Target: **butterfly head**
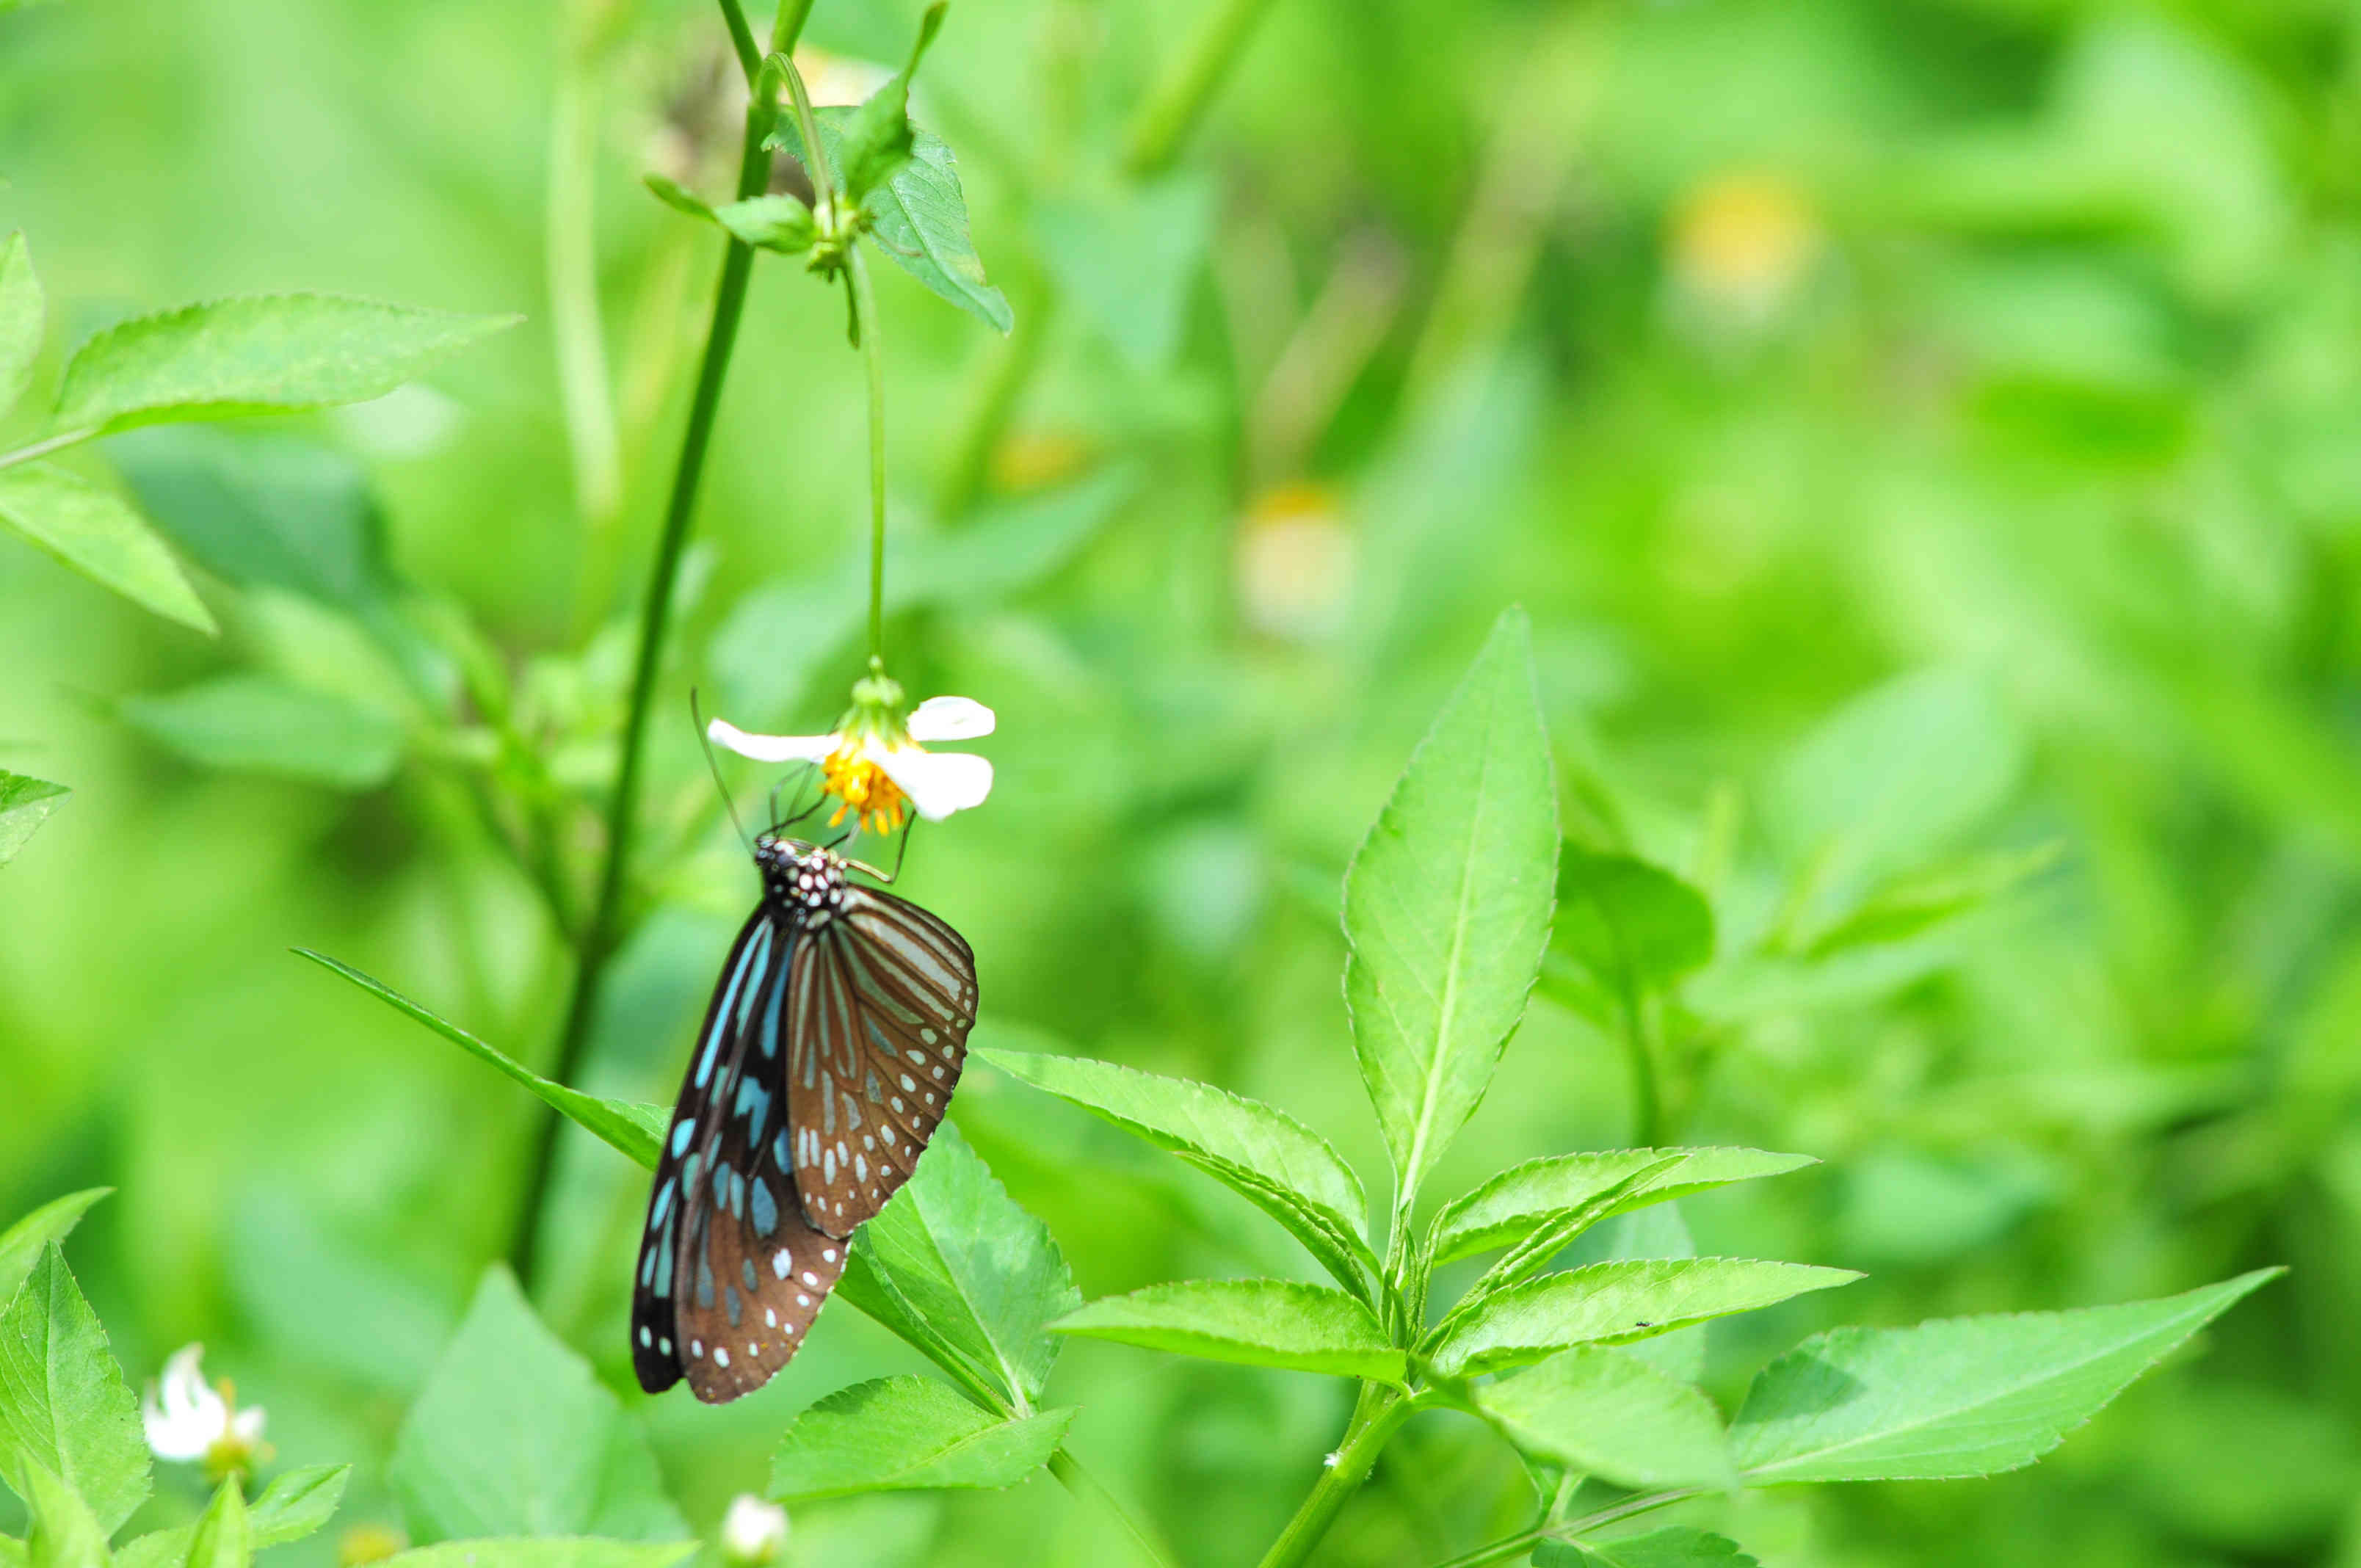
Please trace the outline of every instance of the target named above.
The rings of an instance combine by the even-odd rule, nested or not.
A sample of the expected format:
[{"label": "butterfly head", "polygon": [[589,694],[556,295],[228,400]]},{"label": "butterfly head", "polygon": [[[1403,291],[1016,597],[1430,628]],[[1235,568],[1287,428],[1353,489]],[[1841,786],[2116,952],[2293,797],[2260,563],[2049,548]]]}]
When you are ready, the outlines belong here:
[{"label": "butterfly head", "polygon": [[843,905],[848,880],[846,861],[829,849],[766,833],[756,838],[754,854],[770,896],[816,923],[832,918]]}]

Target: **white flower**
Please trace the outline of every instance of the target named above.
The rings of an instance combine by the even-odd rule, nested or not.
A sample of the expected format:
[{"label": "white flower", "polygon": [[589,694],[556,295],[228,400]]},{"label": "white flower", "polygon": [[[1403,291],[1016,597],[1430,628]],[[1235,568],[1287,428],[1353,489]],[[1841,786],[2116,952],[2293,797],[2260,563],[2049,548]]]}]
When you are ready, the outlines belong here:
[{"label": "white flower", "polygon": [[174,1462],[203,1461],[217,1476],[247,1468],[263,1448],[264,1409],[236,1409],[232,1387],[225,1378],[217,1387],[205,1384],[200,1366],[203,1345],[191,1343],[169,1358],[159,1388],[151,1383],[143,1401],[142,1415],[147,1442],[158,1458]]},{"label": "white flower", "polygon": [[774,736],[747,733],[719,718],[709,721],[708,732],[713,741],[741,755],[763,762],[807,762],[821,765],[824,789],[842,802],[830,826],[851,810],[864,828],[885,832],[900,826],[905,799],[923,817],[933,821],[983,803],[992,787],[994,773],[990,761],[973,754],[930,751],[921,742],[972,740],[991,734],[996,723],[992,710],[967,697],[932,696],[905,717],[899,712],[900,687],[879,674],[856,685],[852,707],[831,733],[807,736]]},{"label": "white flower", "polygon": [[734,1497],[722,1522],[720,1546],[726,1562],[742,1568],[757,1568],[776,1559],[787,1540],[789,1525],[785,1508],[742,1492]]}]

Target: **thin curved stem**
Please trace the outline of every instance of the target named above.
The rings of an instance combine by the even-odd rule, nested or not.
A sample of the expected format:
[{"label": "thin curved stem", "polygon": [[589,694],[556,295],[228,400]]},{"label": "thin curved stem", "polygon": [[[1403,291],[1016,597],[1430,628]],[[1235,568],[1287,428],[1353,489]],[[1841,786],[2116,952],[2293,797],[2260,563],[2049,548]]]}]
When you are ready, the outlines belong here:
[{"label": "thin curved stem", "polygon": [[1448,1560],[1436,1568],[1483,1568],[1489,1564],[1512,1560],[1547,1541],[1575,1539],[1623,1519],[1675,1504],[1699,1495],[1701,1487],[1674,1489],[1631,1498],[1574,1520],[1543,1523]]},{"label": "thin curved stem", "polygon": [[848,249],[849,279],[857,333],[865,364],[867,379],[871,516],[871,577],[869,645],[873,663],[882,662],[885,529],[884,387],[883,356],[874,296],[864,257],[857,244]]},{"label": "thin curved stem", "polygon": [[1118,1499],[1062,1446],[1053,1451],[1048,1465],[1054,1477],[1076,1498],[1093,1500],[1115,1518],[1136,1545],[1143,1560],[1160,1568],[1170,1568],[1170,1556],[1140,1523],[1134,1519]]}]

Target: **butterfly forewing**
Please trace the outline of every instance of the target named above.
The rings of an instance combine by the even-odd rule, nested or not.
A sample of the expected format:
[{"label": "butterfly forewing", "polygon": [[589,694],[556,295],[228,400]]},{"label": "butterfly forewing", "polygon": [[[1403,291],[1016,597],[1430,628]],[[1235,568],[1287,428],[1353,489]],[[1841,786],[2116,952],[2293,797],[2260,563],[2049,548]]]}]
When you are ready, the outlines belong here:
[{"label": "butterfly forewing", "polygon": [[942,1115],[962,1067],[978,995],[972,953],[964,940],[939,917],[893,894],[849,883],[840,913],[805,931],[791,958],[786,1003],[793,1041],[789,1064],[788,1112],[796,1181],[807,1222],[829,1235],[842,1237],[880,1211],[908,1177]]}]

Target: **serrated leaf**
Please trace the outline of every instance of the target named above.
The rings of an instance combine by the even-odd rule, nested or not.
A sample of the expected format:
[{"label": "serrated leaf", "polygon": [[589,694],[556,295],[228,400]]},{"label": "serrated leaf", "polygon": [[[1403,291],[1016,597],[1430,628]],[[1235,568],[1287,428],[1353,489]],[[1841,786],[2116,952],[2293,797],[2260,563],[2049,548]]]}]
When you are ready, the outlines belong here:
[{"label": "serrated leaf", "polygon": [[1628,1352],[1603,1346],[1583,1346],[1559,1354],[1527,1371],[1477,1388],[1477,1408],[1519,1448],[1623,1486],[1730,1486],[1735,1482],[1721,1424],[1710,1402],[1696,1388],[1668,1376]]},{"label": "serrated leaf", "polygon": [[293,952],[337,974],[505,1074],[555,1109],[651,1171],[658,1162],[661,1140],[672,1116],[663,1106],[598,1098],[556,1083],[534,1072],[503,1052],[437,1015],[367,974],[313,949],[296,948]]},{"label": "serrated leaf", "polygon": [[399,766],[407,737],[401,719],[341,696],[292,685],[274,676],[247,674],[227,675],[172,693],[126,697],[117,706],[121,718],[143,735],[195,762],[224,770],[267,773],[341,789],[366,790],[383,784]]},{"label": "serrated leaf", "polygon": [[298,411],[365,400],[390,393],[441,356],[516,323],[522,317],[465,315],[317,293],[235,298],[131,319],[96,334],[68,362],[54,418],[60,430],[115,431],[147,423]]},{"label": "serrated leaf", "polygon": [[838,1293],[928,1354],[985,1379],[1012,1408],[1038,1404],[1059,1347],[1047,1328],[1080,1301],[1064,1260],[1044,1224],[1013,1201],[951,1124],[939,1127],[912,1178],[880,1214],[858,1231]]},{"label": "serrated leaf", "polygon": [[1757,1376],[1731,1431],[1737,1461],[1752,1483],[1950,1478],[1988,1475],[2030,1464],[2111,1401],[2123,1388],[2222,1312],[2281,1271],[2266,1268],[2169,1298],[2071,1310],[1941,1320],[1900,1329],[1843,1328],[1812,1337]]},{"label": "serrated leaf", "polygon": [[1728,1538],[1689,1527],[1674,1527],[1638,1536],[1581,1545],[1551,1542],[1536,1550],[1532,1557],[1533,1568],[1761,1568],[1758,1561]]},{"label": "serrated leaf", "polygon": [[1702,894],[1669,872],[1631,855],[1592,851],[1568,842],[1560,849],[1553,946],[1581,962],[1604,984],[1620,994],[1638,995],[1660,991],[1711,959],[1715,938],[1712,909]]},{"label": "serrated leaf", "polygon": [[1177,1281],[1095,1300],[1056,1322],[1057,1331],[1210,1359],[1358,1377],[1402,1386],[1406,1376],[1406,1354],[1391,1343],[1367,1306],[1352,1296],[1323,1287],[1272,1279]]},{"label": "serrated leaf", "polygon": [[109,1559],[106,1544],[107,1532],[79,1492],[39,1460],[19,1455],[10,1459],[8,1472],[12,1485],[21,1489],[32,1521],[24,1552],[28,1568],[107,1568]]},{"label": "serrated leaf", "polygon": [[238,1479],[233,1477],[223,1482],[207,1508],[194,1525],[184,1568],[246,1568],[258,1543],[253,1540],[248,1513]]},{"label": "serrated leaf", "polygon": [[1622,1343],[1653,1337],[1724,1315],[1752,1310],[1806,1292],[1845,1285],[1862,1277],[1853,1271],[1788,1263],[1715,1258],[1614,1260],[1539,1278],[1495,1293],[1445,1325],[1430,1354],[1437,1367],[1449,1376],[1472,1376],[1527,1365],[1577,1343]]},{"label": "serrated leaf", "polygon": [[1061,294],[1138,371],[1163,370],[1180,346],[1189,300],[1210,247],[1219,200],[1213,183],[1196,174],[1178,174],[1094,198],[1056,198],[1037,203],[1033,224],[1041,254]]},{"label": "serrated leaf", "polygon": [[1330,1144],[1312,1130],[1274,1108],[1217,1088],[1084,1058],[980,1049],[977,1054],[1005,1072],[1092,1112],[1220,1179],[1287,1227],[1342,1285],[1366,1299],[1380,1267],[1359,1232],[1367,1206],[1359,1181]]},{"label": "serrated leaf", "polygon": [[48,1243],[0,1319],[0,1476],[16,1476],[31,1464],[53,1475],[86,1503],[103,1535],[111,1535],[148,1496],[150,1464],[136,1401],[109,1350],[106,1336],[73,1278],[55,1241]]},{"label": "serrated leaf", "polygon": [[0,414],[5,414],[18,402],[28,386],[43,340],[46,315],[44,297],[23,234],[16,233],[0,249]]},{"label": "serrated leaf", "polygon": [[769,1497],[785,1502],[866,1492],[938,1488],[1002,1488],[1016,1484],[1047,1464],[1076,1412],[1068,1408],[1007,1420],[984,1410],[935,1379],[899,1376],[856,1384],[817,1401],[789,1424],[774,1456]]},{"label": "serrated leaf", "polygon": [[167,546],[121,498],[49,464],[26,463],[0,471],[0,522],[67,566],[153,612],[212,635],[218,629]]},{"label": "serrated leaf", "polygon": [[383,1560],[376,1568],[670,1568],[696,1551],[697,1542],[688,1541],[649,1543],[584,1538],[505,1538],[454,1541],[407,1551]]},{"label": "serrated leaf", "polygon": [[[112,1188],[102,1187],[80,1190],[51,1201],[27,1214],[0,1234],[0,1299],[12,1298],[45,1249],[54,1244],[61,1244],[91,1206],[114,1191]],[[5,820],[5,778],[10,775],[0,775],[0,820]]]},{"label": "serrated leaf", "polygon": [[413,1536],[429,1541],[501,1534],[599,1535],[635,1540],[667,1540],[686,1534],[686,1526],[668,1498],[644,1436],[584,1361],[544,1326],[504,1266],[488,1268],[466,1318],[403,1421],[387,1472]]},{"label": "serrated leaf", "polygon": [[1538,972],[1550,920],[1557,837],[1548,746],[1534,692],[1526,617],[1513,609],[1500,617],[1481,653],[1420,745],[1346,873],[1344,922],[1349,948],[1345,982],[1356,1056],[1397,1172],[1399,1205],[1407,1210],[1424,1176],[1480,1102]]},{"label": "serrated leaf", "polygon": [[0,865],[5,865],[22,848],[70,791],[64,786],[0,769]]},{"label": "serrated leaf", "polygon": [[914,133],[907,116],[909,82],[941,25],[947,6],[939,0],[923,14],[913,49],[905,68],[854,111],[844,123],[840,148],[830,149],[832,164],[841,189],[856,205],[911,158]]},{"label": "serrated leaf", "polygon": [[[305,1538],[324,1526],[339,1504],[352,1468],[349,1464],[301,1467],[279,1475],[248,1507],[248,1526],[252,1545],[257,1550]],[[115,1568],[175,1568],[186,1559],[197,1527],[188,1524],[148,1532],[123,1544],[114,1553]]]},{"label": "serrated leaf", "polygon": [[1629,1149],[1546,1157],[1521,1164],[1490,1179],[1439,1211],[1433,1224],[1434,1261],[1444,1262],[1499,1247],[1514,1245],[1556,1216],[1578,1212],[1658,1161],[1674,1157],[1675,1164],[1646,1178],[1608,1207],[1602,1218],[1737,1182],[1784,1173],[1817,1162],[1810,1157],[1738,1148],[1711,1147],[1692,1149]]}]

